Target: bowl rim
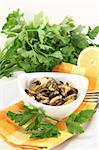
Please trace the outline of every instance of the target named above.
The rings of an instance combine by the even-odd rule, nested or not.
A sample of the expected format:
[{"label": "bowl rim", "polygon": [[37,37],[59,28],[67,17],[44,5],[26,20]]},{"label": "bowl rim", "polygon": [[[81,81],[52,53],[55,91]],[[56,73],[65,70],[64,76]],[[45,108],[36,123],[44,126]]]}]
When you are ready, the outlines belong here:
[{"label": "bowl rim", "polygon": [[[78,102],[79,98],[82,99],[82,102],[81,100],[80,104],[83,102],[83,99],[86,93],[88,88],[89,82],[88,78],[82,75],[76,74],[66,73],[52,72],[36,72],[32,73],[23,73],[19,75],[17,79],[18,83],[18,85],[21,91],[25,96],[26,97],[28,98],[25,100],[26,101],[32,105],[33,105],[32,101],[36,102],[34,103],[40,106],[36,106],[38,107],[51,108],[57,109],[60,108],[65,108]],[[61,75],[59,74],[63,75],[78,76],[84,79],[85,81],[86,79],[86,88],[83,92],[83,94],[78,97],[77,98],[76,100],[72,102],[65,105],[55,106],[54,106],[43,104],[39,102],[34,99],[31,98],[23,89],[20,83],[20,80],[22,76],[25,76],[35,74],[44,74],[42,73],[47,74],[45,73],[50,74],[57,74]],[[24,101],[24,99],[22,100]]]}]

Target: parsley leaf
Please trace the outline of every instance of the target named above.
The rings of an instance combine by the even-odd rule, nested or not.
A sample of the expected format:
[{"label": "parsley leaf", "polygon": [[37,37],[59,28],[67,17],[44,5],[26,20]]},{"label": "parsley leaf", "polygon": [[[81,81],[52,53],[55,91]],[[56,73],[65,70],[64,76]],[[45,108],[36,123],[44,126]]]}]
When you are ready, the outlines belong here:
[{"label": "parsley leaf", "polygon": [[80,125],[78,122],[70,121],[66,121],[66,124],[69,132],[73,134],[80,134],[84,132],[84,130]]},{"label": "parsley leaf", "polygon": [[2,28],[2,33],[5,33],[9,39],[9,37],[11,37],[16,36],[18,32],[19,33],[21,31],[23,26],[25,22],[23,18],[23,14],[20,14],[19,9],[15,11],[14,11],[8,15],[6,19],[7,21]]},{"label": "parsley leaf", "polygon": [[81,124],[81,123],[85,123],[86,121],[90,120],[96,111],[97,110],[83,110],[77,114],[75,121]]},{"label": "parsley leaf", "polygon": [[43,22],[43,12],[41,12],[39,13],[34,16],[33,25],[35,28],[39,27]]},{"label": "parsley leaf", "polygon": [[72,114],[67,118],[66,123],[68,131],[73,134],[80,134],[84,132],[84,130],[82,126],[82,124],[90,120],[96,111],[94,110],[83,110],[81,111],[77,114]]},{"label": "parsley leaf", "polygon": [[93,29],[92,30],[89,26],[89,29],[88,34],[89,38],[94,39],[96,38],[99,32],[99,26],[97,26]]},{"label": "parsley leaf", "polygon": [[54,137],[58,137],[60,134],[58,127],[50,122],[45,122],[47,123],[42,122],[44,123],[40,123],[38,128],[32,131],[32,133],[30,137],[31,138],[45,138]]},{"label": "parsley leaf", "polygon": [[83,49],[89,46],[88,40],[86,36],[84,35],[86,34],[80,33],[78,35],[78,33],[74,31],[70,34],[72,34],[71,38],[71,42],[73,45],[74,46],[78,48]]}]

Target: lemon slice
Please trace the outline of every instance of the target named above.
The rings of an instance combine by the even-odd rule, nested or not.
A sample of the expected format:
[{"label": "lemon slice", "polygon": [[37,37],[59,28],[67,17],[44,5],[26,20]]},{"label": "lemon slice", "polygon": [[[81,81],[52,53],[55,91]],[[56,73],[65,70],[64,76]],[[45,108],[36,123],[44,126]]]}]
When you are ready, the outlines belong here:
[{"label": "lemon slice", "polygon": [[99,48],[95,46],[90,46],[92,47],[89,47],[83,50],[80,54],[78,58],[78,60],[77,65],[81,67],[90,68],[99,69]]}]

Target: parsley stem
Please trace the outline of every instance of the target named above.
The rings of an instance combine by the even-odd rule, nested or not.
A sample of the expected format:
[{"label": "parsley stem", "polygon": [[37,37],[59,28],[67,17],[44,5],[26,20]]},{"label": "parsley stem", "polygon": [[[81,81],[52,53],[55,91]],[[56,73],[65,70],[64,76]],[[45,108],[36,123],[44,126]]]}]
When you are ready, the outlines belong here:
[{"label": "parsley stem", "polygon": [[12,34],[16,36],[19,34],[14,32],[9,31],[11,32],[7,32],[3,30],[2,33],[3,33],[7,35]]},{"label": "parsley stem", "polygon": [[59,122],[61,121],[57,119],[47,115],[45,117],[49,118],[58,122]]}]

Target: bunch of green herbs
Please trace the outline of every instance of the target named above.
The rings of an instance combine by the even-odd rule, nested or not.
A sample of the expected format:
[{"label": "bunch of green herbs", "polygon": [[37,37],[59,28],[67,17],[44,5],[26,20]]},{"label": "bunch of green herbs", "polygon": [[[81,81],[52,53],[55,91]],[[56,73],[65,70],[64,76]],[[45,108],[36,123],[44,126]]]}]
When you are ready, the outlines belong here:
[{"label": "bunch of green herbs", "polygon": [[71,17],[66,17],[62,22],[55,24],[53,24],[49,23],[48,17],[44,16],[42,11],[34,16],[33,20],[27,23],[24,18],[24,15],[20,12],[19,8],[18,10],[14,11],[7,16],[6,21],[6,22],[2,28],[2,29],[1,33],[5,34],[7,37],[7,41],[3,50],[0,51],[0,78],[4,76],[8,77],[12,75],[13,71],[22,70],[29,73],[30,72],[47,71],[51,71],[54,66],[64,61],[69,63],[76,64],[78,56],[83,49],[91,45],[96,45],[94,41],[99,31],[99,26],[98,26],[93,29],[89,27],[85,34],[84,32],[85,28],[85,27],[81,25],[76,25]]}]

